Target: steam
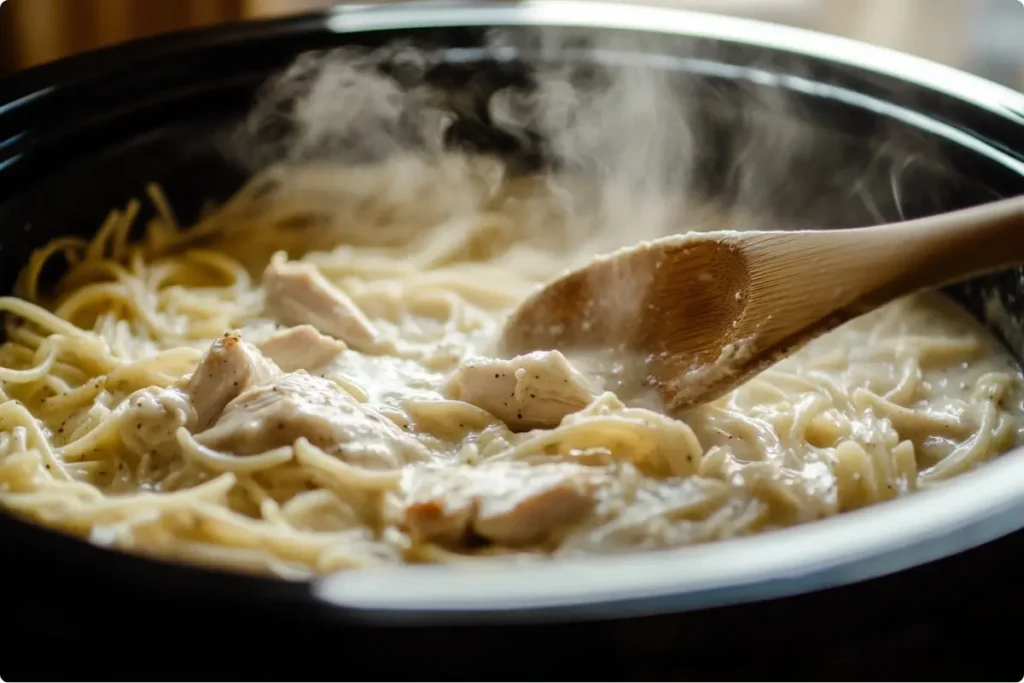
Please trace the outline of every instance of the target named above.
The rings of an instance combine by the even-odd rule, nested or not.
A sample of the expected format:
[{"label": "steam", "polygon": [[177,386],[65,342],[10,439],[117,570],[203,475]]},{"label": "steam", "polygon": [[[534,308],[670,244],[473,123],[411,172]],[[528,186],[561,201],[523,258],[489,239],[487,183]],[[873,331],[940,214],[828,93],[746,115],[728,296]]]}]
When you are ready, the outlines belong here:
[{"label": "steam", "polygon": [[[423,156],[436,156],[443,152],[443,133],[450,125],[456,114],[444,106],[443,93],[427,86],[424,79],[427,68],[438,63],[438,56],[408,47],[371,51],[348,49],[303,54],[286,70],[266,84],[256,104],[235,141],[234,151],[251,167],[282,161],[291,162],[335,160],[348,164],[378,161],[413,151]],[[391,73],[381,72],[386,65]]]},{"label": "steam", "polygon": [[[637,242],[690,230],[846,226],[886,221],[940,209],[940,202],[917,179],[942,169],[932,144],[876,117],[870,126],[843,131],[827,130],[786,87],[769,87],[787,79],[808,79],[797,60],[770,68],[715,59],[721,47],[683,48],[668,37],[544,30],[530,32],[494,30],[481,45],[444,51],[396,44],[373,50],[351,48],[306,54],[268,84],[231,146],[233,155],[253,170],[275,165],[329,164],[348,170],[306,202],[309,212],[349,211],[344,220],[333,218],[333,240],[358,239],[359,207],[392,203],[397,222],[412,230],[418,220],[399,205],[415,198],[422,222],[455,220],[487,208],[512,212],[520,229],[574,254],[576,262]],[[280,174],[275,193],[304,193],[300,174]],[[396,227],[390,241],[399,241],[410,233]],[[908,196],[920,205],[908,208]]]}]

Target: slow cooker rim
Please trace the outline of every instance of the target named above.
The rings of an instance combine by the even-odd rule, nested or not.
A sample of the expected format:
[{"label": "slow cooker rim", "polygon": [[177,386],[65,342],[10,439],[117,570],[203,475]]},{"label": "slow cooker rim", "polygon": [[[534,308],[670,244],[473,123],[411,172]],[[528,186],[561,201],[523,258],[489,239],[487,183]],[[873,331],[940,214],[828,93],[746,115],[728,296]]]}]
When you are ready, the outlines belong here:
[{"label": "slow cooker rim", "polygon": [[328,29],[340,33],[386,29],[456,26],[541,26],[631,30],[716,39],[819,59],[885,75],[963,100],[1024,123],[1024,94],[956,68],[895,50],[822,32],[765,21],[657,6],[600,0],[527,0],[490,2],[477,0],[414,0],[381,5],[339,5],[327,12]]},{"label": "slow cooker rim", "polygon": [[627,29],[723,40],[850,66],[927,88],[1024,124],[1024,93],[943,64],[887,48],[826,33],[764,21],[686,10],[594,0],[404,0],[380,5],[341,3],[328,10],[277,18],[233,22],[216,26],[182,30],[88,51],[10,74],[0,80],[0,117],[8,107],[46,95],[48,87],[73,75],[98,71],[98,67],[124,59],[135,60],[164,57],[202,47],[220,45],[317,28],[338,34],[386,30],[503,25]]},{"label": "slow cooker rim", "polygon": [[[306,583],[318,599],[354,616],[375,621],[500,621],[613,616],[708,607],[783,596],[853,582],[964,550],[1024,526],[1024,478],[1024,454],[1020,449],[958,479],[964,483],[943,491],[923,493],[879,507],[756,538],[615,558],[601,558],[453,574],[439,567],[402,567],[369,573],[336,575]],[[164,57],[199,46],[249,40],[276,33],[326,28],[337,33],[418,28],[475,25],[535,25],[618,28],[682,34],[698,38],[718,38],[843,64],[903,80],[949,95],[1024,125],[1024,95],[951,68],[892,51],[811,31],[701,13],[600,2],[553,0],[526,0],[517,3],[465,2],[398,3],[381,6],[342,6],[329,12],[173,34],[115,47],[31,69],[15,84],[34,83],[22,97],[45,96],[45,83],[65,78],[98,59]],[[877,538],[859,540],[875,547],[875,554],[860,555],[856,572],[848,561],[855,547],[846,541],[860,527],[879,526],[864,515],[899,519],[898,514],[928,508],[947,515],[959,507],[945,502],[949,490],[968,492],[967,477],[1002,484],[983,506],[975,504],[973,516],[954,517],[941,529],[928,525],[937,535],[918,537],[918,554],[910,560],[908,545],[878,550]],[[819,552],[840,536],[845,538],[842,553],[833,549],[834,563],[805,561],[814,553],[790,551],[787,556],[798,560],[749,580],[717,574],[709,587],[685,589],[678,579],[703,556],[739,554],[755,560],[771,555],[780,543]],[[93,550],[141,568],[148,565],[241,586],[280,585],[284,582],[159,562],[89,546]],[[448,579],[447,596],[437,594],[438,578]],[[419,26],[409,21],[416,15],[438,23]],[[544,584],[549,594],[538,601],[535,588]],[[0,115],[19,100],[0,102]],[[2,516],[20,525],[54,533],[17,521],[4,512]],[[608,26],[614,17],[627,22],[626,26]],[[67,538],[73,545],[89,545],[84,541]]]}]

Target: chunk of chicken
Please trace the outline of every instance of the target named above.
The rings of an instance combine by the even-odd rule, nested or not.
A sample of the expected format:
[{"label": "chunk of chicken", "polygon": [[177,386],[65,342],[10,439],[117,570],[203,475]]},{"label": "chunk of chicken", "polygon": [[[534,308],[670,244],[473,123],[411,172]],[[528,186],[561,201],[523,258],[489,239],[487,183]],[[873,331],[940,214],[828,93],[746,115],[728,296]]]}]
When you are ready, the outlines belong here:
[{"label": "chunk of chicken", "polygon": [[425,447],[371,407],[360,403],[334,382],[300,371],[283,375],[269,383],[248,389],[228,404],[217,422],[210,428],[197,434],[196,440],[206,446],[239,454],[252,454],[291,444],[301,437],[353,464],[374,469],[386,469],[400,467],[408,461],[427,457]]},{"label": "chunk of chicken", "polygon": [[159,449],[175,441],[174,434],[178,427],[185,426],[192,430],[202,430],[214,423],[229,402],[248,387],[267,381],[281,374],[280,369],[251,345],[241,340],[237,333],[228,333],[215,341],[201,359],[196,369],[191,375],[166,388],[148,387],[135,392],[123,403],[122,439],[127,447],[137,452]]},{"label": "chunk of chicken", "polygon": [[377,332],[364,314],[350,299],[327,280],[314,265],[287,260],[282,252],[274,256],[263,275],[266,312],[284,325],[308,324],[360,351],[368,350],[377,339]]},{"label": "chunk of chicken", "polygon": [[270,360],[263,356],[257,348],[243,341],[237,333],[227,333],[213,343],[191,376],[184,385],[184,390],[191,400],[198,419],[192,427],[196,431],[204,429],[216,421],[229,402],[249,387],[265,383],[281,374],[280,369]]},{"label": "chunk of chicken", "polygon": [[197,422],[196,413],[188,394],[176,387],[161,388],[154,385],[135,391],[121,406],[124,418],[121,423],[121,432],[122,442],[129,451],[136,453],[162,450],[175,443],[175,433],[178,428]]},{"label": "chunk of chicken", "polygon": [[513,431],[523,431],[536,428],[550,428],[558,425],[564,417],[585,407],[593,398],[596,393],[586,378],[572,367],[564,355],[557,351],[538,351],[508,360],[490,359],[478,359],[467,362],[449,380],[445,388],[448,396],[480,407],[501,420]]},{"label": "chunk of chicken", "polygon": [[302,369],[311,370],[326,364],[348,348],[343,342],[323,334],[311,325],[299,325],[276,333],[261,344],[260,350],[286,372],[291,372]]},{"label": "chunk of chicken", "polygon": [[598,492],[609,480],[603,471],[570,463],[558,463],[533,466],[515,462],[491,464],[479,467],[437,468],[419,470],[408,477],[404,485],[405,504],[403,525],[415,539],[453,545],[465,544],[471,533],[490,542],[507,546],[528,546],[554,541],[572,525],[584,519],[597,502]]}]

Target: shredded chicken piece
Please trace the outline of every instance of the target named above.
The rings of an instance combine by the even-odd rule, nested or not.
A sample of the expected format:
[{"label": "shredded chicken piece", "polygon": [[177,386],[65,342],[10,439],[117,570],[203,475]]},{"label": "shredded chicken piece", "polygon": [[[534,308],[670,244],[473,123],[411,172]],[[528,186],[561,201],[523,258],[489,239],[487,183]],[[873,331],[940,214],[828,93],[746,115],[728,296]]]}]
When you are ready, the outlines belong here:
[{"label": "shredded chicken piece", "polygon": [[377,339],[377,332],[366,316],[351,299],[329,282],[314,265],[287,260],[285,254],[277,253],[264,271],[263,284],[266,312],[283,325],[298,325],[309,324],[323,333],[340,340],[358,351],[368,351]]},{"label": "shredded chicken piece", "polygon": [[248,387],[264,383],[281,374],[280,369],[253,346],[243,341],[237,333],[227,333],[213,343],[183,388],[191,400],[198,419],[192,427],[198,431],[206,428],[220,416],[226,405]]},{"label": "shredded chicken piece", "polygon": [[408,476],[405,483],[404,527],[416,540],[462,546],[474,535],[489,542],[507,546],[526,546],[556,541],[561,534],[586,516],[596,503],[598,491],[608,478],[602,470],[569,463],[556,463],[531,466],[524,463],[495,463],[479,467],[437,468],[419,470]]},{"label": "shredded chicken piece", "polygon": [[164,388],[153,386],[137,390],[121,405],[124,415],[121,425],[122,442],[129,451],[136,453],[162,450],[175,443],[175,433],[178,428],[197,421],[196,413],[188,396],[177,387]]},{"label": "shredded chicken piece", "polygon": [[410,460],[425,459],[428,455],[424,446],[370,406],[360,403],[334,382],[301,371],[283,375],[269,383],[248,389],[228,404],[217,422],[211,428],[196,434],[196,440],[206,446],[238,454],[252,454],[291,444],[301,437],[352,464],[374,469],[388,469],[400,467]]},{"label": "shredded chicken piece", "polygon": [[301,325],[276,332],[259,346],[262,352],[286,372],[292,372],[303,369],[310,370],[320,367],[326,364],[348,348],[343,342],[323,334],[311,325]]},{"label": "shredded chicken piece", "polygon": [[266,382],[281,374],[280,369],[251,345],[243,341],[237,333],[231,332],[224,335],[213,343],[192,374],[166,388],[148,387],[135,392],[122,404],[124,412],[122,439],[127,447],[137,452],[159,449],[175,441],[174,434],[178,427],[185,426],[194,431],[205,429],[216,421],[228,403],[250,386]]},{"label": "shredded chicken piece", "polygon": [[556,427],[565,416],[580,410],[589,404],[596,393],[583,375],[575,370],[562,353],[556,351],[538,351],[508,360],[488,359],[470,360],[448,380],[445,390],[449,397],[472,404],[485,410],[504,422],[513,431]]}]

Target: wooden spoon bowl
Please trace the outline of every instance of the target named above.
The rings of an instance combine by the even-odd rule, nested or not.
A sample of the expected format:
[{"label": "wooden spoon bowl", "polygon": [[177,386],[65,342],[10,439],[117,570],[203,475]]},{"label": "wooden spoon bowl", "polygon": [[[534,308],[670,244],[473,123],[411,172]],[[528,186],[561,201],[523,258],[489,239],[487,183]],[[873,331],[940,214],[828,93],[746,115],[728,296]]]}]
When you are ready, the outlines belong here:
[{"label": "wooden spoon bowl", "polygon": [[499,345],[508,356],[535,350],[613,348],[645,358],[650,382],[657,386],[670,413],[717,398],[820,334],[902,296],[1024,262],[1024,196],[955,212],[896,224],[848,230],[692,233],[648,242],[596,258],[586,266],[556,279],[524,301],[509,317]]}]

